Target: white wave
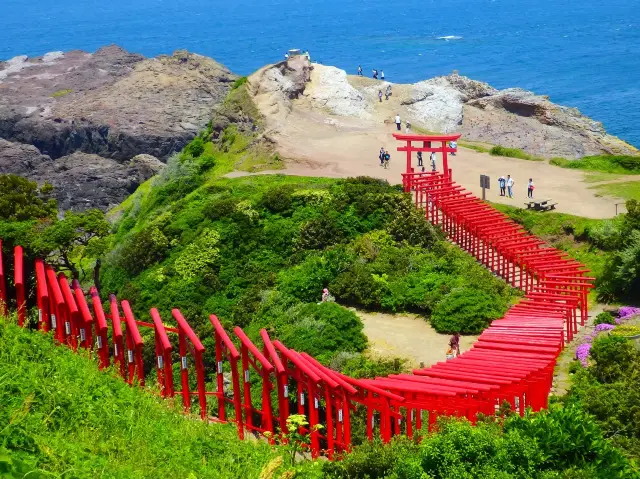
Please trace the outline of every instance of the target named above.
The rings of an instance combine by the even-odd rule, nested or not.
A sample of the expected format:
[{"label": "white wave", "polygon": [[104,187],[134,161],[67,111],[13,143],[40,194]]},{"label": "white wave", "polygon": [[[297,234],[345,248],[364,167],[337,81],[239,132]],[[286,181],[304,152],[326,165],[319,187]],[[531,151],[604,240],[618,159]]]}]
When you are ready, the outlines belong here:
[{"label": "white wave", "polygon": [[450,35],[448,36],[443,36],[437,37],[437,39],[442,40],[448,41],[455,40],[459,40],[464,38],[461,36]]}]

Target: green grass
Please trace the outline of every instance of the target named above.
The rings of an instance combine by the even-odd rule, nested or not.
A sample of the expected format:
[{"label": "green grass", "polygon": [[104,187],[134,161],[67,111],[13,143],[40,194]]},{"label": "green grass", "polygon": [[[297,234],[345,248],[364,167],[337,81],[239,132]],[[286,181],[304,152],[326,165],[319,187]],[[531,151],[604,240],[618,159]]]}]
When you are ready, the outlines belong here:
[{"label": "green grass", "polygon": [[599,172],[587,172],[584,181],[587,183],[597,183],[610,181],[614,181],[620,178],[620,175],[611,173]]},{"label": "green grass", "polygon": [[601,196],[610,196],[620,198],[627,200],[634,199],[640,201],[640,181],[630,181],[628,182],[612,183],[600,185],[593,187]]},{"label": "green grass", "polygon": [[551,164],[565,168],[619,174],[640,174],[640,156],[630,156],[600,155],[598,156],[589,156],[574,160],[568,160],[564,158],[553,158],[550,162]]},{"label": "green grass", "polygon": [[62,89],[55,92],[51,95],[52,98],[56,98],[64,96],[70,93],[72,93],[73,90],[69,89]]},{"label": "green grass", "polygon": [[207,424],[194,417],[184,416],[176,401],[176,409],[149,392],[127,385],[112,372],[99,372],[95,362],[54,344],[49,336],[19,328],[0,318],[0,460],[0,477],[17,478],[86,478],[109,477],[134,478],[170,477],[181,478],[257,478],[264,466],[276,456],[265,442],[238,441],[236,428],[231,425]]},{"label": "green grass", "polygon": [[516,158],[531,161],[543,161],[543,158],[531,155],[520,149],[504,147],[499,145],[495,145],[489,152],[492,156],[501,156],[505,157]]},{"label": "green grass", "polygon": [[479,152],[484,153],[488,153],[490,152],[490,148],[477,144],[468,142],[460,141],[458,143],[459,146]]}]

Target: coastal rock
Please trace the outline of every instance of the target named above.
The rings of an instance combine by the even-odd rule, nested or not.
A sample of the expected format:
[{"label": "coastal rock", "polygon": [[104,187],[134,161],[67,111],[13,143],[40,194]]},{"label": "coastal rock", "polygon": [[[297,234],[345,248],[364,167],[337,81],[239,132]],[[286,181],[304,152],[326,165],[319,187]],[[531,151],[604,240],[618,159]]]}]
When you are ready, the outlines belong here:
[{"label": "coastal rock", "polygon": [[367,119],[371,118],[371,106],[365,99],[364,95],[350,84],[345,71],[331,66],[318,65],[314,70],[313,80],[310,87],[304,94],[308,97],[313,107],[327,110],[334,115],[355,117],[363,119]]},{"label": "coastal rock", "polygon": [[[181,149],[210,121],[213,109],[223,101],[236,78],[228,69],[209,58],[183,51],[148,59],[115,46],[107,46],[92,54],[80,51],[54,52],[37,58],[17,57],[0,64],[0,137],[12,142],[35,146],[21,163],[33,162],[37,152],[50,163],[80,152],[101,157],[100,161],[92,156],[76,157],[66,160],[66,167],[79,175],[80,159],[95,162],[86,166],[96,175],[105,175],[104,182],[113,181],[113,189],[105,184],[99,188],[106,193],[94,205],[102,208],[123,196],[116,192],[124,191],[134,184],[129,166],[122,164],[139,154],[150,154],[164,162],[172,153]],[[16,168],[15,147],[5,148],[0,153],[0,174]],[[61,202],[61,206],[70,205],[75,208],[76,201],[69,199]],[[78,189],[71,188],[61,182],[59,188],[78,193]],[[123,177],[114,173],[116,169],[123,169]],[[88,189],[81,195],[91,199]],[[29,169],[22,168],[29,177]]]},{"label": "coastal rock", "polygon": [[54,186],[53,195],[57,199],[60,209],[80,211],[91,208],[106,210],[120,203],[142,183],[158,172],[165,165],[156,158],[149,155],[138,155],[124,165],[115,160],[78,152],[52,160],[49,156],[41,154],[35,146],[0,140],[0,172],[16,174],[27,177],[41,184],[48,182]]}]

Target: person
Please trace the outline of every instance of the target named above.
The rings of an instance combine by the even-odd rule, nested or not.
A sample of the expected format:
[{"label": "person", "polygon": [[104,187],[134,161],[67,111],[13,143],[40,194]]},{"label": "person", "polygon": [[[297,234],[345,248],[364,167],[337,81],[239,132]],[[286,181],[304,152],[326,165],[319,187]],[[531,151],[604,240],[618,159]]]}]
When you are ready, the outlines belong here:
[{"label": "person", "polygon": [[363,76],[363,71],[361,65],[359,65],[357,71],[357,75],[359,76]]},{"label": "person", "polygon": [[378,73],[376,69],[373,69],[373,79],[377,79],[378,77]]},{"label": "person", "polygon": [[430,163],[432,168],[432,172],[436,172],[436,154],[435,152],[431,152],[430,157]]},{"label": "person", "polygon": [[388,169],[390,159],[390,155],[388,151],[385,151],[384,160],[384,168],[387,169]]},{"label": "person", "polygon": [[379,102],[382,102],[382,95],[383,95],[381,90],[379,90],[378,94]]},{"label": "person", "polygon": [[381,72],[381,80],[383,80],[384,82],[385,78],[384,72],[382,69]]},{"label": "person", "polygon": [[329,296],[329,290],[326,288],[323,289],[322,298],[322,302],[326,302]]},{"label": "person", "polygon": [[421,172],[424,173],[425,172],[425,168],[424,165],[421,169]]},{"label": "person", "polygon": [[288,52],[284,54],[285,58],[285,61],[289,59],[289,54]]},{"label": "person", "polygon": [[515,182],[513,178],[510,177],[510,175],[507,176],[506,184],[509,198],[513,198],[513,187]]},{"label": "person", "polygon": [[381,147],[379,155],[380,165],[381,166],[385,165],[384,164],[385,151],[383,147]]},{"label": "person", "polygon": [[[453,149],[457,149],[457,142],[455,141],[450,141],[449,143],[449,147]],[[451,152],[452,157],[453,156],[456,156],[456,152],[454,151],[455,152]]]},{"label": "person", "polygon": [[505,196],[506,180],[504,176],[500,176],[498,179],[498,182],[500,190],[500,196]]},{"label": "person", "polygon": [[528,184],[527,190],[528,198],[533,198],[533,196],[534,184],[532,178],[530,178]]},{"label": "person", "polygon": [[387,101],[392,94],[392,90],[391,85],[387,85],[385,93],[385,97]]},{"label": "person", "polygon": [[453,349],[449,348],[448,349],[446,353],[446,361],[454,359],[454,353]]},{"label": "person", "polygon": [[418,166],[423,166],[423,162],[422,153],[423,152],[419,151],[417,153]]},{"label": "person", "polygon": [[456,332],[451,337],[449,341],[449,348],[454,352],[456,356],[460,356],[460,344],[459,346],[460,338],[460,334]]},{"label": "person", "polygon": [[411,128],[411,124],[409,120],[407,120],[406,123],[406,128],[405,133],[407,133],[408,134]]},{"label": "person", "polygon": [[397,131],[401,131],[401,118],[399,114],[396,114],[395,121],[397,127]]}]

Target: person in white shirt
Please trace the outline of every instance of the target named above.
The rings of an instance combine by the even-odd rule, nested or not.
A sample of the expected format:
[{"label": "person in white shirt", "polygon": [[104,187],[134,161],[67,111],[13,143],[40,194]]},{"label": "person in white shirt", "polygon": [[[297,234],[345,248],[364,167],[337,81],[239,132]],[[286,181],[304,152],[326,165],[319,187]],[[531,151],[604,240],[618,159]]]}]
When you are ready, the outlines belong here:
[{"label": "person in white shirt", "polygon": [[430,163],[432,168],[432,172],[436,172],[436,154],[435,152],[431,152],[430,157]]},{"label": "person in white shirt", "polygon": [[507,186],[508,196],[511,198],[513,198],[513,186],[515,182],[513,178],[510,177],[510,175],[508,175],[506,184]]},{"label": "person in white shirt", "polygon": [[381,70],[380,75],[381,76],[381,80],[384,80],[385,79],[385,75],[383,70]]},{"label": "person in white shirt", "polygon": [[396,114],[395,121],[397,127],[397,131],[401,131],[401,118],[399,114]]},{"label": "person in white shirt", "polygon": [[[450,141],[449,143],[449,147],[453,149],[457,149],[457,142],[455,141]],[[453,156],[456,156],[456,152],[451,152],[452,157]]]},{"label": "person in white shirt", "polygon": [[534,184],[532,178],[530,178],[528,184],[527,190],[528,198],[533,198],[533,196]]},{"label": "person in white shirt", "polygon": [[407,120],[406,123],[406,128],[405,132],[408,134],[409,133],[411,128],[411,124],[409,120]]}]

